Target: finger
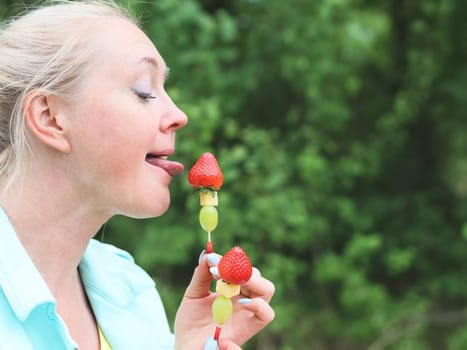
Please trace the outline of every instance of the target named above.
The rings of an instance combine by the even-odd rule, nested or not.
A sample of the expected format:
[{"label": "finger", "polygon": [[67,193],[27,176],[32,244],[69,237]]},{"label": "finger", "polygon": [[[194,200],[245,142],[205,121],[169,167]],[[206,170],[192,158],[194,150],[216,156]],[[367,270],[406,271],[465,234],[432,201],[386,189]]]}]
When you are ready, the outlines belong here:
[{"label": "finger", "polygon": [[245,310],[252,312],[258,321],[259,329],[263,328],[272,321],[275,317],[275,313],[271,306],[262,298],[256,298],[250,299],[244,298],[239,300],[239,302]]},{"label": "finger", "polygon": [[258,269],[254,268],[252,276],[248,282],[243,285],[242,284],[241,293],[243,296],[255,298],[258,297],[263,298],[265,301],[270,302],[275,292],[275,288],[274,284],[270,281],[262,277]]},{"label": "finger", "polygon": [[185,297],[192,298],[201,298],[210,295],[210,287],[212,279],[212,276],[209,270],[209,267],[206,261],[207,258],[205,254],[200,257],[200,261],[199,265],[195,269],[191,281],[185,292]]}]

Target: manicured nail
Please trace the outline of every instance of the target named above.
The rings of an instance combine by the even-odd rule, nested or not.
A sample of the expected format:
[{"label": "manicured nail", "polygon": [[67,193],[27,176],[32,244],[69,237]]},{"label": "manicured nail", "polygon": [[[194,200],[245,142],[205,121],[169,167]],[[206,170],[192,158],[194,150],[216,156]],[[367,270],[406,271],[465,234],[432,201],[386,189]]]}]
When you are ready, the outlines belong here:
[{"label": "manicured nail", "polygon": [[207,341],[204,347],[204,350],[217,350],[218,348],[218,344],[216,340],[211,336]]},{"label": "manicured nail", "polygon": [[200,254],[199,256],[198,263],[199,264],[200,264],[203,257],[206,252],[206,251],[207,250],[203,249]]},{"label": "manicured nail", "polygon": [[207,261],[212,265],[218,265],[220,258],[218,255],[212,253],[207,255]]},{"label": "manicured nail", "polygon": [[214,278],[220,278],[219,272],[217,267],[212,267],[209,269]]},{"label": "manicured nail", "polygon": [[238,302],[241,304],[245,305],[251,303],[251,299],[247,298],[240,298],[242,299],[238,299]]}]

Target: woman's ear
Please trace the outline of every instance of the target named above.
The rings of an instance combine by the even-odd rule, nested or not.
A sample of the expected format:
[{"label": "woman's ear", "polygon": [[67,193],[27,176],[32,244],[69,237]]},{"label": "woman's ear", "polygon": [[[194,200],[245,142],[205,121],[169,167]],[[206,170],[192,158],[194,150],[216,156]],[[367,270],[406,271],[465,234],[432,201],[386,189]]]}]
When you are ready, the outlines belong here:
[{"label": "woman's ear", "polygon": [[42,143],[60,152],[67,153],[71,153],[71,146],[68,133],[68,122],[61,105],[56,97],[50,94],[39,91],[31,91],[25,98],[23,106],[25,114],[25,122],[27,127],[33,136]]}]

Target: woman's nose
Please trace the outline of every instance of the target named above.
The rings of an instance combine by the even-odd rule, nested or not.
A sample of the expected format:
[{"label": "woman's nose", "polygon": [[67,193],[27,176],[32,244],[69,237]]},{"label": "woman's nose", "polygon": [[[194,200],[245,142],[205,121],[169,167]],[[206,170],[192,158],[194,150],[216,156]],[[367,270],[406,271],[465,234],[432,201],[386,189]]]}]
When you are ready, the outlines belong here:
[{"label": "woman's nose", "polygon": [[162,117],[160,123],[161,131],[175,131],[185,126],[188,122],[188,118],[186,114],[170,99],[169,108],[165,112]]}]

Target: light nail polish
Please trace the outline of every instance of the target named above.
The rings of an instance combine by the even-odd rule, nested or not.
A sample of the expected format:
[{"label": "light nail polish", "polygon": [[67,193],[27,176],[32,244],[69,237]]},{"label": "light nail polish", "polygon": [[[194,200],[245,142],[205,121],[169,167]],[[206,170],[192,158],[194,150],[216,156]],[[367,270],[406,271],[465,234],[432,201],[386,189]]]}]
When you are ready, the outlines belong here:
[{"label": "light nail polish", "polygon": [[212,253],[207,255],[207,261],[212,265],[218,265],[220,258],[220,257]]},{"label": "light nail polish", "polygon": [[206,252],[206,251],[207,250],[203,249],[200,254],[199,256],[198,263],[199,264],[200,264],[203,257]]}]

